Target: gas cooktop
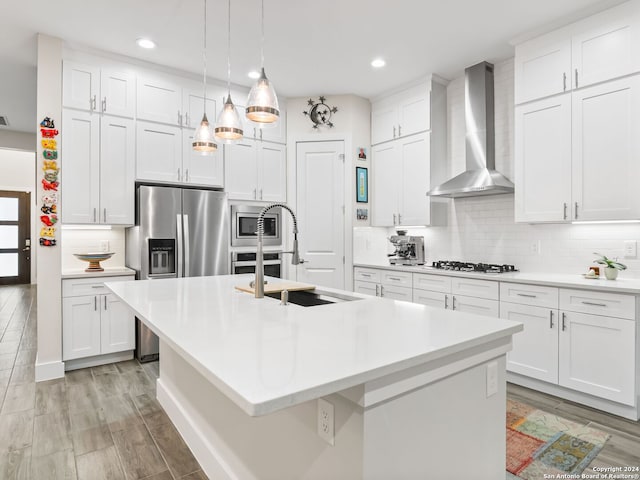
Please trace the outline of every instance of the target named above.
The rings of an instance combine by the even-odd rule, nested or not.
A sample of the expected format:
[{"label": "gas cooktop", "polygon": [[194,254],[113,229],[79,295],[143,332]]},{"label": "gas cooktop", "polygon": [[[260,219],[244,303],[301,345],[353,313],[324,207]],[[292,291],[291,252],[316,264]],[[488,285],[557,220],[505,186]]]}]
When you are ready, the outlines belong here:
[{"label": "gas cooktop", "polygon": [[441,261],[432,261],[432,267],[436,269],[467,272],[490,273],[506,273],[518,271],[514,265],[502,264],[503,265],[496,264],[476,263],[460,261],[451,261],[441,260]]}]

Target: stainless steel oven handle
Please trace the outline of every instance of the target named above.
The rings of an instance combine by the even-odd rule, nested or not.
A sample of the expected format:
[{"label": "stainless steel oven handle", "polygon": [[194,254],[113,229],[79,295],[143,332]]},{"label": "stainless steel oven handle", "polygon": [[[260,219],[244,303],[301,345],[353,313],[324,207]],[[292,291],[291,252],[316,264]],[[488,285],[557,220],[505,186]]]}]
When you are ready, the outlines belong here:
[{"label": "stainless steel oven handle", "polygon": [[[253,261],[232,261],[232,266],[244,267],[247,266],[255,266],[257,262]],[[262,263],[266,266],[267,265],[280,265],[282,264],[281,260],[266,260]]]}]

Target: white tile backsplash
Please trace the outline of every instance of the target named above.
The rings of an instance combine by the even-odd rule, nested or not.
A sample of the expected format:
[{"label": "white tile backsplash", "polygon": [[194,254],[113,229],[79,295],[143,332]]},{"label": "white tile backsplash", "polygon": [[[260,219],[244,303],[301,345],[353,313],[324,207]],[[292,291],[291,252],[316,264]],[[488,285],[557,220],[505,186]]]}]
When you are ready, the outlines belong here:
[{"label": "white tile backsplash", "polygon": [[[449,201],[448,225],[444,227],[430,227],[410,230],[408,235],[423,235],[425,239],[427,262],[439,259],[467,260],[477,262],[514,264],[524,272],[585,273],[595,257],[593,251],[617,258],[629,268],[620,275],[632,278],[640,278],[640,260],[624,258],[624,240],[640,240],[640,224],[515,224],[514,219],[514,195],[497,195],[497,196],[461,198]],[[513,179],[514,151],[513,58],[495,65],[495,120],[496,168],[507,177]],[[448,113],[448,159],[451,177],[465,170],[464,78],[460,77],[450,82],[447,89]],[[354,259],[368,259],[359,263],[385,263],[389,244],[386,238],[393,233],[393,229],[381,228],[367,228],[354,233]],[[534,253],[531,248],[534,243],[540,246],[539,253]]]},{"label": "white tile backsplash", "polygon": [[109,251],[116,253],[108,260],[100,264],[104,267],[125,267],[125,238],[124,227],[113,227],[110,229],[99,229],[101,230],[87,229],[61,230],[61,265],[63,270],[82,268],[86,268],[88,263],[77,259],[73,254],[78,253],[101,252],[101,241],[105,240],[109,242]]}]

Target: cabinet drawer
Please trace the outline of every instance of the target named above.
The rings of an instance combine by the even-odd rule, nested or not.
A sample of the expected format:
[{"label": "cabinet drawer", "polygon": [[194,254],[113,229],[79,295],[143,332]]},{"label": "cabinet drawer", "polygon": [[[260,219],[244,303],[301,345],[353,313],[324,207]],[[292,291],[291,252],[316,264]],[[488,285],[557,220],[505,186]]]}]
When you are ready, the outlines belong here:
[{"label": "cabinet drawer", "polygon": [[421,274],[413,274],[413,287],[416,289],[426,290],[445,293],[450,293],[452,285],[451,277],[439,275]]},{"label": "cabinet drawer", "polygon": [[551,287],[500,282],[500,302],[508,302],[526,305],[545,307],[556,309],[558,308],[558,297],[559,295],[558,288]]},{"label": "cabinet drawer", "polygon": [[412,287],[412,274],[407,272],[387,271],[381,271],[381,283],[385,286],[395,286]]},{"label": "cabinet drawer", "polygon": [[372,269],[360,268],[359,267],[354,269],[354,280],[359,281],[380,283],[381,277],[381,271]]},{"label": "cabinet drawer", "polygon": [[408,287],[396,286],[391,286],[381,285],[380,290],[381,294],[380,296],[385,298],[410,302],[412,301],[412,289]]},{"label": "cabinet drawer", "polygon": [[413,289],[413,302],[416,303],[433,307],[440,308],[446,308],[446,302],[445,297],[448,295],[445,293],[425,290]]},{"label": "cabinet drawer", "polygon": [[372,296],[378,296],[379,290],[379,284],[375,283],[359,281],[356,280],[354,283],[354,292]]},{"label": "cabinet drawer", "polygon": [[454,295],[452,299],[452,309],[457,311],[492,317],[499,317],[499,301],[473,297]]},{"label": "cabinet drawer", "polygon": [[560,309],[569,311],[629,319],[635,321],[635,296],[631,295],[600,292],[582,290],[560,289]]},{"label": "cabinet drawer", "polygon": [[62,280],[62,297],[72,297],[88,295],[108,294],[112,292],[104,286],[104,282],[126,281],[130,281],[136,278],[132,275],[128,276],[118,276],[98,278],[94,277],[89,278],[67,279]]},{"label": "cabinet drawer", "polygon": [[493,281],[462,278],[457,278],[453,277],[451,281],[452,283],[452,293],[455,295],[461,295],[481,298],[491,300],[499,300],[499,283]]}]

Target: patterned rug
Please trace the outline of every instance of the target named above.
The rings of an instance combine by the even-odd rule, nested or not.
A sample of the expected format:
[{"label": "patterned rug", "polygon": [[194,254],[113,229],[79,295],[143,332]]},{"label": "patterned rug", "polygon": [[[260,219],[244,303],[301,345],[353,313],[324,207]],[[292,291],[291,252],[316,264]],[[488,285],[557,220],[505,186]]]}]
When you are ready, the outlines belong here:
[{"label": "patterned rug", "polygon": [[597,429],[583,425],[511,400],[507,400],[507,462],[506,466],[507,478],[518,478],[536,480],[544,478],[561,478],[559,474],[580,474],[587,467],[600,451],[610,435]]}]

